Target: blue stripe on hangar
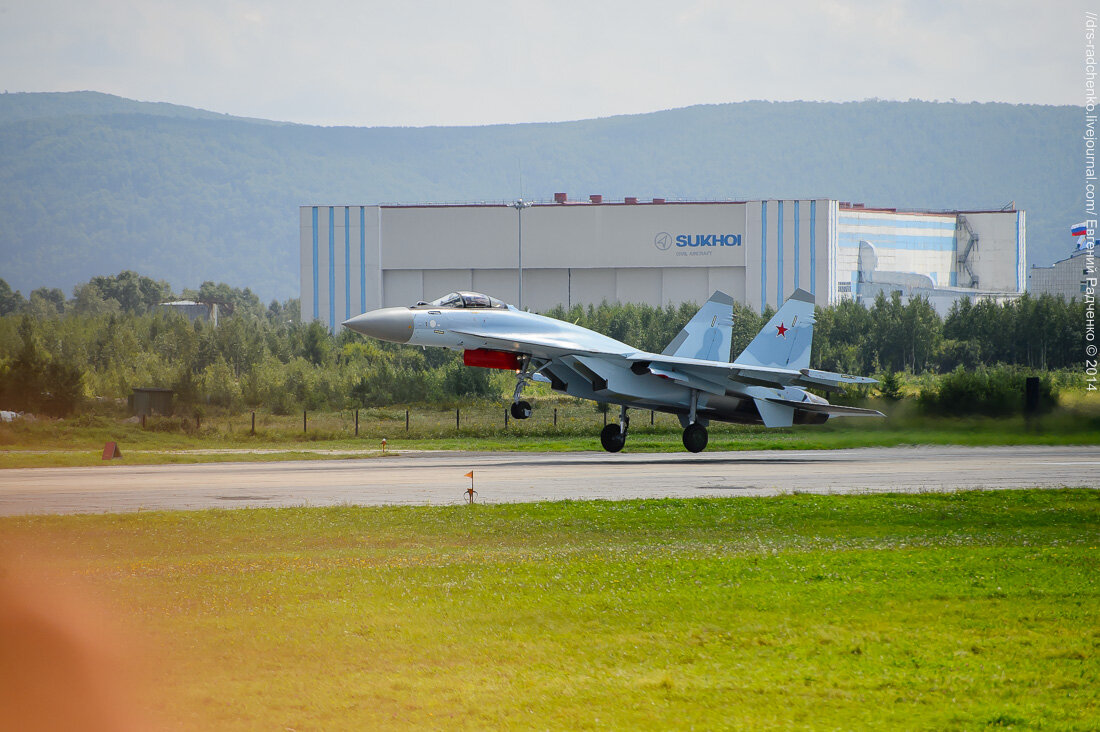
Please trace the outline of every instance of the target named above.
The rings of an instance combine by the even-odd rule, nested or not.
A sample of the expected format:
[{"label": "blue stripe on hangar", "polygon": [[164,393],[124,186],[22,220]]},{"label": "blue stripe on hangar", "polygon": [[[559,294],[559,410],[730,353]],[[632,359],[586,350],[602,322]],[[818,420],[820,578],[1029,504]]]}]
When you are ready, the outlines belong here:
[{"label": "blue stripe on hangar", "polygon": [[784,202],[781,200],[777,202],[777,286],[776,309],[780,308],[783,303],[784,282],[783,284],[784,254]]},{"label": "blue stripe on hangar", "polygon": [[800,287],[800,201],[796,200],[794,203],[794,286],[796,290]]},{"label": "blue stripe on hangar", "polygon": [[810,200],[810,217],[811,221],[810,228],[810,238],[809,242],[810,248],[810,293],[815,295],[816,271],[816,200]]},{"label": "blue stripe on hangar", "polygon": [[344,216],[345,231],[345,320],[350,319],[351,315],[351,280],[350,257],[351,248],[350,237],[350,207],[345,206]]},{"label": "blue stripe on hangar", "polygon": [[360,312],[366,312],[366,274],[365,251],[365,206],[360,206]]},{"label": "blue stripe on hangar", "polygon": [[840,233],[837,238],[838,246],[842,248],[858,248],[860,240],[867,240],[877,247],[920,251],[955,251],[957,247],[954,236],[915,236],[871,234],[862,236],[850,233]]},{"label": "blue stripe on hangar", "polygon": [[334,218],[335,206],[329,206],[328,253],[328,285],[329,317],[328,321],[330,330],[335,331],[335,247]]},{"label": "blue stripe on hangar", "polygon": [[316,319],[318,315],[319,305],[319,296],[318,292],[319,278],[318,234],[318,207],[313,205],[312,210],[312,319]]},{"label": "blue stripe on hangar", "polygon": [[765,310],[767,306],[766,302],[767,296],[766,284],[767,278],[767,201],[761,201],[761,313]]}]

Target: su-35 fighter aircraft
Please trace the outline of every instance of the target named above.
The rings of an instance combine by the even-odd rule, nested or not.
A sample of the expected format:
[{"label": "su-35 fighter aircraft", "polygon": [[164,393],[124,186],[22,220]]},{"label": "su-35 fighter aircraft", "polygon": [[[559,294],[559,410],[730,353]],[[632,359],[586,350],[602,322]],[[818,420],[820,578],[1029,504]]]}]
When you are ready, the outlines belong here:
[{"label": "su-35 fighter aircraft", "polygon": [[690,452],[700,452],[707,446],[709,420],[783,427],[795,424],[819,424],[838,416],[885,416],[874,410],[835,405],[805,390],[805,386],[836,392],[846,386],[878,383],[873,379],[809,369],[814,319],[813,296],[799,288],[738,357],[730,363],[733,299],[717,290],[661,354],[648,353],[583,327],[524,311],[478,292],[454,292],[429,303],[370,311],[345,321],[343,326],[368,336],[399,343],[463,350],[465,365],[516,371],[516,383],[510,413],[517,419],[529,418],[532,406],[521,398],[524,387],[532,381],[548,382],[553,389],[576,397],[621,405],[620,424],[607,424],[600,436],[603,448],[614,453],[624,448],[629,428],[628,407],[677,414],[683,428],[683,444]]}]

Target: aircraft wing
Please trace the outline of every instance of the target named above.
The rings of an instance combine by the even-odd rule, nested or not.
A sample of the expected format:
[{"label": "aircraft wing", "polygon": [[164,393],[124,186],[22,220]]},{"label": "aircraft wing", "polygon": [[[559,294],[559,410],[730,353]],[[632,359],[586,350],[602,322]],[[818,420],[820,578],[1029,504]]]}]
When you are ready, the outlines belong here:
[{"label": "aircraft wing", "polygon": [[874,379],[809,369],[794,369],[720,362],[632,351],[623,353],[611,352],[590,347],[562,334],[537,332],[494,332],[456,329],[451,332],[471,339],[468,347],[482,347],[530,354],[532,358],[550,361],[568,357],[585,356],[620,364],[639,375],[646,373],[706,392],[720,395],[739,391],[738,386],[759,386],[778,388],[789,386],[808,387],[838,391],[844,386],[874,384]]},{"label": "aircraft wing", "polygon": [[658,377],[669,379],[690,387],[713,393],[725,394],[727,390],[736,391],[737,384],[775,388],[790,386],[817,388],[838,392],[845,386],[876,384],[877,380],[869,378],[808,369],[792,369],[773,367],[743,365],[738,363],[727,364],[700,360],[639,353],[626,357],[632,362],[631,369],[638,374],[649,372]]},{"label": "aircraft wing", "polygon": [[783,406],[791,407],[802,411],[822,413],[840,416],[865,416],[886,417],[883,413],[877,410],[832,404],[823,404],[815,402],[789,400],[777,398],[766,398],[765,401]]}]

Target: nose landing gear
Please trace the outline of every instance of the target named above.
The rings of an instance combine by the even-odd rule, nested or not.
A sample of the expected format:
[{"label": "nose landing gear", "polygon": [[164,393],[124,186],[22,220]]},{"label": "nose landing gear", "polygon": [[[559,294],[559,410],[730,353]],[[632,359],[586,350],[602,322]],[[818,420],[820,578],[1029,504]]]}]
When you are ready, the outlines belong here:
[{"label": "nose landing gear", "polygon": [[531,376],[528,372],[530,364],[530,356],[524,356],[522,362],[522,369],[516,373],[516,377],[517,381],[513,396],[513,402],[510,407],[510,411],[511,415],[514,419],[521,420],[529,418],[532,413],[532,407],[530,403],[520,399],[523,390],[527,383],[531,380]]}]

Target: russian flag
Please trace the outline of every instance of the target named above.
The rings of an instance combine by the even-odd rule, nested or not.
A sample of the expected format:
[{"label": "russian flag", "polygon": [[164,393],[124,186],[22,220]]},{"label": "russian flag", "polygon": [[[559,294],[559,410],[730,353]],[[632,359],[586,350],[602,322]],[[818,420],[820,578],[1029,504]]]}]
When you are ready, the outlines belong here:
[{"label": "russian flag", "polygon": [[1073,226],[1071,230],[1071,235],[1075,237],[1084,236],[1087,234],[1087,225],[1083,222]]}]

